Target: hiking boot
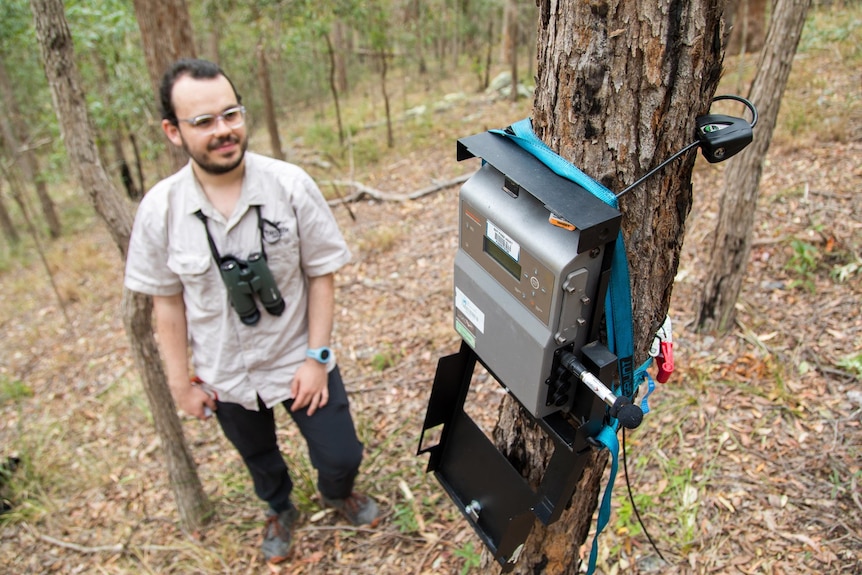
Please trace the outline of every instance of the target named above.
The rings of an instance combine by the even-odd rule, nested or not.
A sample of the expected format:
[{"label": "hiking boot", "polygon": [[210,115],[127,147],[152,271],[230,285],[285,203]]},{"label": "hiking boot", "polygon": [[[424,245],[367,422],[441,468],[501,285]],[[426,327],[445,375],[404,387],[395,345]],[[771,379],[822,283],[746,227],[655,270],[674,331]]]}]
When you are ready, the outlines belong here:
[{"label": "hiking boot", "polygon": [[270,509],[266,514],[266,520],[261,548],[267,562],[275,564],[286,560],[291,546],[293,527],[299,516],[299,511],[292,506],[287,510],[278,513]]},{"label": "hiking boot", "polygon": [[367,525],[375,527],[379,521],[379,510],[375,501],[371,498],[360,493],[352,492],[347,498],[341,499],[330,499],[322,495],[322,500],[325,506],[335,508],[354,526]]}]

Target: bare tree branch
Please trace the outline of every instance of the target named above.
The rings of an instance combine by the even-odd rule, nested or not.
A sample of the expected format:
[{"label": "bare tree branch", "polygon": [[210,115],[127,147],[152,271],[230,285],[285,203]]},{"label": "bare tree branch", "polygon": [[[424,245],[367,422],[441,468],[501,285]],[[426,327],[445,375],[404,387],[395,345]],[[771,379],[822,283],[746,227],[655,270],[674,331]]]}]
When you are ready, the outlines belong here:
[{"label": "bare tree branch", "polygon": [[391,193],[379,190],[355,181],[339,180],[323,181],[320,185],[329,185],[335,188],[346,187],[356,190],[351,194],[328,202],[331,206],[355,202],[367,197],[380,201],[402,202],[415,200],[462,183],[471,177],[474,173],[469,173],[454,178],[433,184],[406,194]]}]

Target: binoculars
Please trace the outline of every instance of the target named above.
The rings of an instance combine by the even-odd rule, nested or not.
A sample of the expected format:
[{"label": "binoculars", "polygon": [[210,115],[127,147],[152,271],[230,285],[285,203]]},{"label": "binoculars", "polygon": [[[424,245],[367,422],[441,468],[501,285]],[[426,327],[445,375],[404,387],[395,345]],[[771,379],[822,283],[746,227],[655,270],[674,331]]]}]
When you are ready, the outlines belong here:
[{"label": "binoculars", "polygon": [[250,326],[257,324],[261,316],[254,298],[255,293],[264,307],[270,315],[280,316],[285,308],[285,303],[279,291],[275,280],[266,262],[266,258],[259,252],[254,252],[246,261],[230,256],[223,257],[220,266],[220,273],[227,289],[231,304],[238,314],[243,323]]}]

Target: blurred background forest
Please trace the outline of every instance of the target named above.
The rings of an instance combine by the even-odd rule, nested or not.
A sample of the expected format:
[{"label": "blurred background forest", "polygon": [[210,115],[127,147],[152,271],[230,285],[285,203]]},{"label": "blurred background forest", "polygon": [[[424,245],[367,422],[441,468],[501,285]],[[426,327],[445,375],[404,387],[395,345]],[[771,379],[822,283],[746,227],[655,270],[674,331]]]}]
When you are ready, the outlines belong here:
[{"label": "blurred background forest", "polygon": [[[378,159],[384,149],[402,146],[420,147],[435,134],[426,95],[484,91],[502,70],[504,87],[506,73],[530,79],[533,68],[527,63],[517,72],[517,59],[532,62],[535,7],[500,0],[448,1],[264,1],[251,3],[209,0],[187,2],[196,54],[220,63],[240,88],[254,131],[267,141],[273,155],[297,160],[300,154],[313,153],[318,164],[346,166],[348,161],[361,166]],[[148,79],[145,50],[159,51],[160,45],[143,45],[135,10],[170,12],[158,2],[109,0],[64,2],[78,64],[103,163],[119,187],[135,198],[174,168],[165,160],[166,144],[161,130],[153,83]],[[4,163],[3,216],[6,250],[16,242],[7,224],[21,205],[9,201],[36,184],[43,218],[33,218],[56,238],[61,223],[48,204],[55,203],[61,211],[78,209],[67,195],[65,155],[42,66],[28,1],[10,0],[0,6],[0,88],[4,106],[2,153]],[[426,118],[403,128],[404,119]],[[69,215],[67,225],[76,226],[74,214]],[[375,137],[356,137],[371,129]],[[519,97],[530,95],[522,86]]]}]

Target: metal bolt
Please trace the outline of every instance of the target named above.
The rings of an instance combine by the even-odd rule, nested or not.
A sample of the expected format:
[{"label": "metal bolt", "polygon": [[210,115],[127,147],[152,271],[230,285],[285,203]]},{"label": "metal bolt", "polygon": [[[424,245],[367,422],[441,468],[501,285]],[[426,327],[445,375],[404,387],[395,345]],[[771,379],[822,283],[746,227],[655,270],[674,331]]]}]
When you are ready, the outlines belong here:
[{"label": "metal bolt", "polygon": [[472,500],[465,508],[465,510],[470,517],[475,521],[478,521],[478,517],[481,510],[481,504],[476,500]]}]

